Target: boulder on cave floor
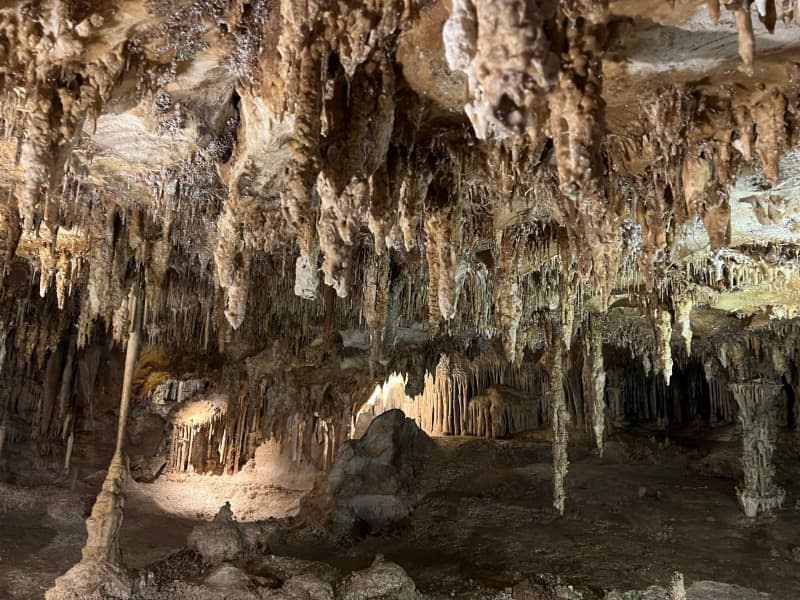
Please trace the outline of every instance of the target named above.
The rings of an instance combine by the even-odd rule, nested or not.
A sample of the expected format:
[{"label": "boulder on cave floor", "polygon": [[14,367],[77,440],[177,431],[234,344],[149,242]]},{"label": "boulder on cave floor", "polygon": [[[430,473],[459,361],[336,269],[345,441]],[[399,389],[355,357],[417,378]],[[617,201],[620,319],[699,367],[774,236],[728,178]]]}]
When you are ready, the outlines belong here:
[{"label": "boulder on cave floor", "polygon": [[215,564],[236,559],[244,553],[247,548],[247,543],[245,534],[234,519],[229,502],[220,508],[218,513],[211,522],[201,524],[194,528],[188,537],[187,542],[189,548],[199,553],[207,563]]},{"label": "boulder on cave floor", "polygon": [[379,554],[368,569],[354,572],[342,584],[339,596],[342,600],[419,600],[424,597],[417,592],[415,584],[402,567],[394,563],[385,561]]},{"label": "boulder on cave floor", "polygon": [[419,500],[419,492],[415,489],[414,482],[421,468],[423,459],[434,449],[433,441],[397,408],[381,414],[373,420],[362,438],[345,442],[326,478],[303,501],[300,515],[307,522],[322,525],[335,534],[347,536],[356,533],[379,533],[407,517]]},{"label": "boulder on cave floor", "polygon": [[248,571],[257,575],[274,579],[278,581],[286,581],[299,576],[311,575],[317,579],[333,585],[339,580],[341,576],[338,570],[326,563],[285,556],[280,556],[268,554],[250,556],[246,566]]},{"label": "boulder on cave floor", "polygon": [[63,575],[56,579],[54,585],[45,595],[45,600],[127,600],[132,598],[133,586],[127,572],[123,568],[103,560],[95,559],[83,559]]}]

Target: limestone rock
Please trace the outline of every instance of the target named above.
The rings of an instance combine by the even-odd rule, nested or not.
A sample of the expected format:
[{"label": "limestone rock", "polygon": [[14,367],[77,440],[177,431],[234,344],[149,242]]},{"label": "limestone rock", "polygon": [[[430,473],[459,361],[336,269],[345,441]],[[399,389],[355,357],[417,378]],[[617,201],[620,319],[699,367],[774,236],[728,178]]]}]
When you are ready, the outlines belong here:
[{"label": "limestone rock", "polygon": [[287,600],[333,600],[334,596],[334,592],[331,584],[324,581],[311,574],[303,574],[301,575],[293,576],[284,583],[280,590],[280,594],[287,598]]},{"label": "limestone rock", "polygon": [[344,445],[324,483],[313,491],[304,504],[301,514],[309,518],[322,521],[338,534],[349,535],[357,525],[371,532],[378,532],[408,516],[416,500],[413,484],[419,459],[431,446],[431,439],[397,408],[381,414],[373,420],[362,438],[349,441]]},{"label": "limestone rock", "polygon": [[234,519],[228,502],[220,508],[213,521],[195,527],[189,535],[187,541],[188,546],[202,555],[207,562],[214,564],[235,559],[241,555],[246,549],[244,534]]},{"label": "limestone rock", "polygon": [[46,600],[127,600],[132,598],[133,588],[132,582],[127,573],[124,569],[104,560],[89,559],[81,561],[66,573],[56,579],[54,587],[47,591],[45,595]]},{"label": "limestone rock", "polygon": [[371,566],[367,569],[353,573],[342,585],[340,596],[343,600],[417,600],[422,597],[417,592],[413,581],[400,566],[394,563],[385,561],[382,556],[378,555]]}]

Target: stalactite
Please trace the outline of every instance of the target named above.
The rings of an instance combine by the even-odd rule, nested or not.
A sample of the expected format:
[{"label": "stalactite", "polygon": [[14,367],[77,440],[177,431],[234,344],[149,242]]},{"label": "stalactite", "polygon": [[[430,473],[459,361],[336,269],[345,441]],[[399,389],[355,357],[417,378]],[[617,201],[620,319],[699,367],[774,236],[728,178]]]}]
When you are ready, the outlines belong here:
[{"label": "stalactite", "polygon": [[6,275],[10,270],[12,261],[20,239],[21,233],[21,229],[19,225],[19,215],[16,204],[13,198],[7,197],[0,200],[0,289],[2,289],[2,283]]},{"label": "stalactite", "polygon": [[692,342],[693,334],[691,324],[691,314],[693,306],[693,301],[690,297],[686,297],[675,302],[675,322],[680,325],[680,333],[684,341],[686,353],[687,357],[691,356]]},{"label": "stalactite", "polygon": [[755,51],[755,39],[750,11],[750,4],[749,0],[729,0],[724,2],[727,9],[733,12],[736,24],[738,37],[738,51],[743,64],[742,70],[748,75],[752,76],[754,71]]},{"label": "stalactite", "polygon": [[411,251],[418,246],[417,233],[420,218],[421,206],[426,196],[433,174],[431,170],[424,164],[412,163],[404,173],[400,186],[399,210],[398,221],[403,236],[404,246],[407,251]]},{"label": "stalactite", "polygon": [[554,26],[557,3],[550,0],[537,1],[532,3],[492,1],[488,2],[456,2],[443,31],[446,54],[451,69],[466,72],[472,100],[465,108],[479,139],[508,132],[518,133],[527,132],[536,140],[545,118],[545,95],[555,84],[559,58],[552,50],[548,32]]},{"label": "stalactite", "polygon": [[587,329],[584,336],[584,354],[582,375],[583,395],[587,400],[591,422],[596,444],[602,458],[604,443],[605,419],[605,390],[606,376],[603,359],[603,338],[601,325],[597,316],[591,316],[587,322]]},{"label": "stalactite", "polygon": [[522,295],[518,279],[518,241],[510,230],[506,230],[503,234],[497,254],[495,274],[494,298],[496,327],[503,339],[503,346],[506,358],[513,363],[517,362],[521,357],[517,355],[517,336],[522,316]]},{"label": "stalactite", "polygon": [[[302,254],[310,255],[313,247],[314,225],[312,202],[312,187],[318,171],[319,156],[320,117],[322,102],[322,57],[325,51],[320,41],[311,41],[299,51],[299,67],[297,96],[293,98],[295,105],[289,108],[296,115],[295,128],[295,139],[291,142],[292,160],[287,175],[286,191],[282,196],[282,204],[286,219],[296,230]],[[282,15],[284,6],[292,6],[292,2],[282,2]]]},{"label": "stalactite", "polygon": [[773,184],[777,184],[780,176],[779,169],[779,158],[787,143],[784,117],[787,105],[785,97],[775,89],[765,91],[763,99],[753,107],[752,114],[757,134],[755,148],[761,162],[764,173],[769,181]]},{"label": "stalactite", "polygon": [[[57,418],[59,423],[63,423],[65,420],[73,391],[74,366],[76,349],[76,337],[73,332],[68,339],[67,344],[67,351],[61,376],[60,386],[57,399],[58,405]],[[62,429],[62,439],[64,437]]]},{"label": "stalactite", "polygon": [[656,341],[656,353],[659,371],[663,374],[665,380],[668,385],[672,375],[673,367],[673,362],[671,346],[672,330],[672,316],[666,308],[659,307],[655,307],[653,311],[653,323]]},{"label": "stalactite", "polygon": [[70,433],[69,437],[67,439],[67,446],[65,455],[64,466],[64,470],[68,472],[70,467],[71,459],[74,443],[74,434]]},{"label": "stalactite", "polygon": [[106,316],[109,307],[112,265],[115,241],[114,232],[115,211],[110,211],[105,215],[99,214],[95,215],[91,223],[91,245],[89,261],[90,265],[88,285],[86,296],[88,300],[88,312],[86,316],[89,324],[99,317]]},{"label": "stalactite", "polygon": [[619,226],[621,208],[619,198],[608,194],[601,151],[601,142],[605,126],[604,102],[602,98],[602,46],[606,35],[607,3],[603,0],[571,0],[561,3],[559,18],[564,23],[562,65],[555,91],[549,95],[550,127],[553,140],[560,188],[565,196],[557,205],[560,218],[567,230],[572,244],[583,268],[581,272],[583,281],[592,281],[601,288],[601,295],[605,296],[609,293],[608,282],[617,269],[618,253],[616,234]]},{"label": "stalactite", "polygon": [[67,252],[61,250],[56,268],[55,278],[57,299],[59,309],[63,310],[69,290],[71,278],[72,266]]},{"label": "stalactite", "polygon": [[366,272],[366,277],[363,285],[364,295],[364,314],[370,337],[370,354],[373,372],[375,368],[375,363],[380,359],[383,347],[389,298],[389,274],[390,268],[389,257],[376,255],[371,260]]},{"label": "stalactite", "polygon": [[563,378],[564,354],[561,343],[556,341],[551,360],[550,377],[551,422],[553,430],[553,440],[552,444],[553,458],[553,505],[560,515],[564,515],[566,496],[564,486],[564,480],[567,474],[569,463],[567,453],[568,436],[566,426],[569,418],[565,400]]},{"label": "stalactite", "polygon": [[434,331],[437,327],[440,319],[449,320],[453,318],[455,313],[455,277],[457,265],[457,257],[452,241],[455,229],[454,216],[451,209],[443,208],[429,212],[424,223],[425,227],[426,243],[425,249],[429,275],[428,300],[430,308],[429,313],[430,324]]}]

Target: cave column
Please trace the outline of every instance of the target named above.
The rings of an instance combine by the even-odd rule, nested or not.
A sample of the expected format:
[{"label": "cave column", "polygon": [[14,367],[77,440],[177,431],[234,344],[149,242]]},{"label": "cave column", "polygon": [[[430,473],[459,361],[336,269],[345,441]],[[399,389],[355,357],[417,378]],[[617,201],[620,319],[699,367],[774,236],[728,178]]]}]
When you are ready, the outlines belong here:
[{"label": "cave column", "polygon": [[785,491],[774,482],[774,468],[772,457],[775,448],[776,430],[776,412],[782,387],[776,383],[765,381],[751,381],[742,383],[731,383],[729,387],[738,405],[743,447],[742,462],[744,480],[741,487],[737,488],[737,495],[741,506],[747,517],[753,518],[760,512],[767,512],[781,505],[785,497]]},{"label": "cave column", "polygon": [[133,317],[131,323],[127,345],[124,374],[119,414],[116,448],[101,490],[93,507],[91,515],[87,520],[87,541],[82,551],[82,559],[97,559],[120,565],[122,561],[119,546],[119,534],[123,523],[125,500],[128,478],[128,468],[124,453],[127,424],[130,407],[134,373],[138,356],[144,308],[141,279],[133,288],[131,301]]},{"label": "cave column", "polygon": [[564,356],[562,342],[559,340],[554,343],[556,347],[554,352],[550,377],[551,413],[553,432],[552,452],[553,456],[553,505],[559,513],[563,516],[565,505],[565,499],[564,480],[567,474],[569,462],[567,452],[568,435],[566,427],[569,417],[569,413],[566,405],[563,378],[563,366]]}]

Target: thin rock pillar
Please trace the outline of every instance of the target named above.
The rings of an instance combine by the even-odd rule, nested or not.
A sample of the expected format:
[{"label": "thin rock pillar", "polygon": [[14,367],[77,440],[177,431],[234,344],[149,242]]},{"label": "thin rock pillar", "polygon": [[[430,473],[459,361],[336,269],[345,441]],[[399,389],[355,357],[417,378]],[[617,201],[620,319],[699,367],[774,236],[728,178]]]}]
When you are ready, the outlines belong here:
[{"label": "thin rock pillar", "polygon": [[133,314],[127,345],[124,375],[120,406],[116,448],[106,477],[91,514],[87,521],[87,541],[82,551],[83,559],[101,559],[119,566],[122,562],[119,547],[119,533],[123,524],[125,500],[128,476],[128,468],[124,453],[124,449],[135,367],[138,357],[144,308],[144,300],[141,284],[135,286],[132,294]]},{"label": "thin rock pillar", "polygon": [[553,431],[552,453],[553,457],[553,505],[560,514],[564,513],[566,496],[564,488],[564,480],[567,474],[569,462],[567,452],[568,435],[566,427],[569,417],[565,399],[563,376],[563,366],[564,354],[561,340],[555,342],[556,348],[552,360],[552,366],[550,376],[550,389],[552,408],[551,415]]},{"label": "thin rock pillar", "polygon": [[774,467],[772,457],[775,448],[776,430],[776,413],[779,396],[782,388],[777,383],[762,381],[752,381],[744,383],[733,383],[728,385],[738,405],[742,435],[743,449],[742,462],[744,481],[737,491],[739,502],[746,516],[752,518],[760,512],[768,512],[781,505],[785,497],[785,491],[774,482]]}]

